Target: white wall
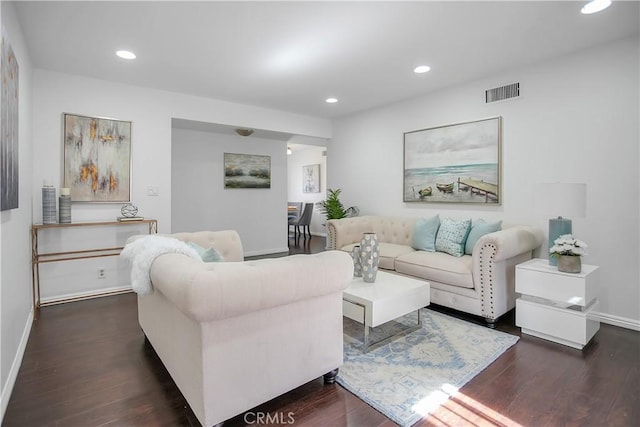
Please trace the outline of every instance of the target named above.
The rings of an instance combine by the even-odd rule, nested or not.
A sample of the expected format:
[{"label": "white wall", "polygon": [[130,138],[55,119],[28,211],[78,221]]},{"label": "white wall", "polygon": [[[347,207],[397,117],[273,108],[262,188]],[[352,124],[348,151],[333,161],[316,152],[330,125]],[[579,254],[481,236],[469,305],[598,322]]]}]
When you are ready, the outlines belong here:
[{"label": "white wall", "polygon": [[[437,212],[444,216],[500,218],[507,222],[533,224],[547,231],[547,217],[536,213],[531,196],[532,184],[542,182],[581,182],[587,184],[587,218],[573,220],[574,233],[591,246],[583,262],[600,266],[600,314],[602,321],[640,329],[639,228],[639,45],[636,37],[523,69],[510,71],[481,80],[335,121],[328,152],[328,186],[343,189],[342,196],[345,204],[359,206],[363,215],[429,216]],[[503,204],[497,208],[472,205],[408,204],[402,202],[403,160],[403,132],[497,116],[503,116]],[[484,104],[484,90],[514,82],[521,83],[521,99]]]},{"label": "white wall", "polygon": [[[171,169],[172,185],[172,232],[234,229],[240,234],[245,256],[249,256],[288,251],[286,229],[287,178],[286,157],[286,143],[282,141],[179,129],[173,129],[172,144],[172,165]],[[224,152],[271,156],[271,189],[225,189],[223,160]]]},{"label": "white wall", "polygon": [[[41,187],[43,179],[51,180],[58,189],[62,183],[62,112],[93,116],[108,117],[132,121],[132,202],[138,206],[140,215],[158,220],[159,232],[168,233],[172,231],[172,184],[171,180],[172,146],[172,118],[232,125],[326,138],[330,136],[330,122],[326,120],[261,108],[149,89],[38,69],[34,70],[34,170],[32,187],[34,212],[32,220],[37,223],[42,221],[41,204]],[[43,266],[42,283],[42,295],[46,298],[77,295],[100,290],[114,290],[129,286],[127,265],[116,257],[51,264]],[[50,232],[41,239],[42,244],[61,249],[66,244],[82,244],[88,247],[123,243],[129,234],[137,233],[127,227],[112,227],[76,237],[67,232]],[[120,215],[120,204],[73,203],[72,208],[72,221],[113,220]],[[280,221],[275,223],[261,222],[265,229],[281,230],[285,234],[285,224]],[[252,248],[257,252],[285,246],[279,241]],[[148,186],[159,187],[159,196],[147,196]],[[97,279],[97,267],[105,267],[107,279]]]},{"label": "white wall", "polygon": [[[326,147],[316,146],[304,146],[303,148],[295,151],[287,158],[288,180],[288,201],[308,203],[314,203],[322,201],[326,198],[326,156],[322,154],[326,151]],[[315,165],[313,164],[320,164],[320,193],[303,193],[303,166]],[[310,228],[311,234],[325,236],[326,230],[324,224],[326,220],[325,216],[314,207]]]},{"label": "white wall", "polygon": [[4,415],[22,359],[32,321],[31,298],[31,276],[30,229],[32,218],[32,208],[31,195],[33,166],[32,159],[32,66],[12,4],[1,2],[1,21],[19,64],[19,203],[18,209],[0,212],[0,234],[1,238],[0,261],[0,347],[1,409],[0,420]]}]

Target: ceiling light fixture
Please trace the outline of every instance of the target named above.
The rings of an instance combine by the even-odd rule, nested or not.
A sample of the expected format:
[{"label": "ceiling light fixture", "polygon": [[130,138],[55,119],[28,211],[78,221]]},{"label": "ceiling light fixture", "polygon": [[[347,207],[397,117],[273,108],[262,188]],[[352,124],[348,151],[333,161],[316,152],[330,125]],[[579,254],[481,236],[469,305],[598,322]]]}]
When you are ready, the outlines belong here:
[{"label": "ceiling light fixture", "polygon": [[430,66],[424,65],[420,65],[422,66],[417,66],[413,71],[418,74],[426,73],[427,72],[431,70]]},{"label": "ceiling light fixture", "polygon": [[334,104],[332,103],[337,103],[338,101],[338,99],[334,97],[330,97],[325,100],[326,103]]},{"label": "ceiling light fixture", "polygon": [[117,56],[121,58],[131,60],[136,59],[136,55],[132,52],[125,50],[118,50],[116,53]]},{"label": "ceiling light fixture", "polygon": [[593,0],[582,7],[581,12],[583,14],[591,14],[599,12],[605,9],[611,5],[611,0]]},{"label": "ceiling light fixture", "polygon": [[287,155],[291,155],[292,153],[292,149],[289,147],[287,147]]},{"label": "ceiling light fixture", "polygon": [[238,128],[234,131],[239,135],[245,137],[250,136],[252,133],[253,135],[254,130],[245,128]]}]

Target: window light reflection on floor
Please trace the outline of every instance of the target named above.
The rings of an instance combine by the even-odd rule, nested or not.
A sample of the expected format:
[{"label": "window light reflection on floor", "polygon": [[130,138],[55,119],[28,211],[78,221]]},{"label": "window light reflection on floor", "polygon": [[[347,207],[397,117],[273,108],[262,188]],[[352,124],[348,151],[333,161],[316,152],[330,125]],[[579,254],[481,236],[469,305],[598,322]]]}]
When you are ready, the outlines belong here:
[{"label": "window light reflection on floor", "polygon": [[512,427],[523,427],[522,425],[499,413],[462,393],[458,393],[458,389],[450,384],[444,384],[440,391],[435,392],[419,401],[412,409],[423,416],[429,414],[433,421],[437,421],[435,425],[450,426],[489,426]]},{"label": "window light reflection on floor", "polygon": [[449,384],[442,384],[441,389],[433,392],[428,396],[422,399],[412,407],[412,411],[424,416],[432,412],[446,401],[458,391],[457,388]]}]

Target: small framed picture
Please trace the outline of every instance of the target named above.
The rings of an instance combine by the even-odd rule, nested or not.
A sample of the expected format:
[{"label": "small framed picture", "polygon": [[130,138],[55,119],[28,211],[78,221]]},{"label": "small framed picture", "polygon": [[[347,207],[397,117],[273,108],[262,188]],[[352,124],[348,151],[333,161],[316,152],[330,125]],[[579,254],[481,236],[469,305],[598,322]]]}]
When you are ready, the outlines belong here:
[{"label": "small framed picture", "polygon": [[271,188],[271,156],[230,153],[224,153],[224,168],[225,172],[224,181],[224,189],[267,189]]},{"label": "small framed picture", "polygon": [[315,164],[313,165],[303,166],[303,193],[320,193],[320,164]]}]

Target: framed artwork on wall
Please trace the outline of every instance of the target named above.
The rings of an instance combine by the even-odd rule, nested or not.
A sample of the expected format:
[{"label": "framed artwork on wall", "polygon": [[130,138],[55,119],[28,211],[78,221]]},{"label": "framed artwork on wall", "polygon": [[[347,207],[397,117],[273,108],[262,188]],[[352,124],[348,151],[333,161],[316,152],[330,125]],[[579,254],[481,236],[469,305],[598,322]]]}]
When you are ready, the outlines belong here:
[{"label": "framed artwork on wall", "polygon": [[448,125],[404,133],[404,163],[403,202],[459,203],[493,205],[501,205],[501,171],[502,117]]},{"label": "framed artwork on wall", "polygon": [[0,210],[4,211],[19,208],[19,147],[18,132],[19,122],[18,118],[19,110],[19,66],[15,55],[2,27],[0,71],[1,75],[0,118],[0,162],[1,166],[0,187]]},{"label": "framed artwork on wall", "polygon": [[315,164],[313,165],[303,166],[303,193],[320,193],[320,164]]},{"label": "framed artwork on wall", "polygon": [[70,188],[71,200],[75,202],[99,202],[114,203],[129,202],[131,194],[131,122],[107,118],[93,117],[63,113],[64,176],[64,187]]},{"label": "framed artwork on wall", "polygon": [[224,153],[224,169],[225,173],[224,180],[224,189],[231,189],[256,188],[266,189],[271,188],[271,156],[228,153]]}]

